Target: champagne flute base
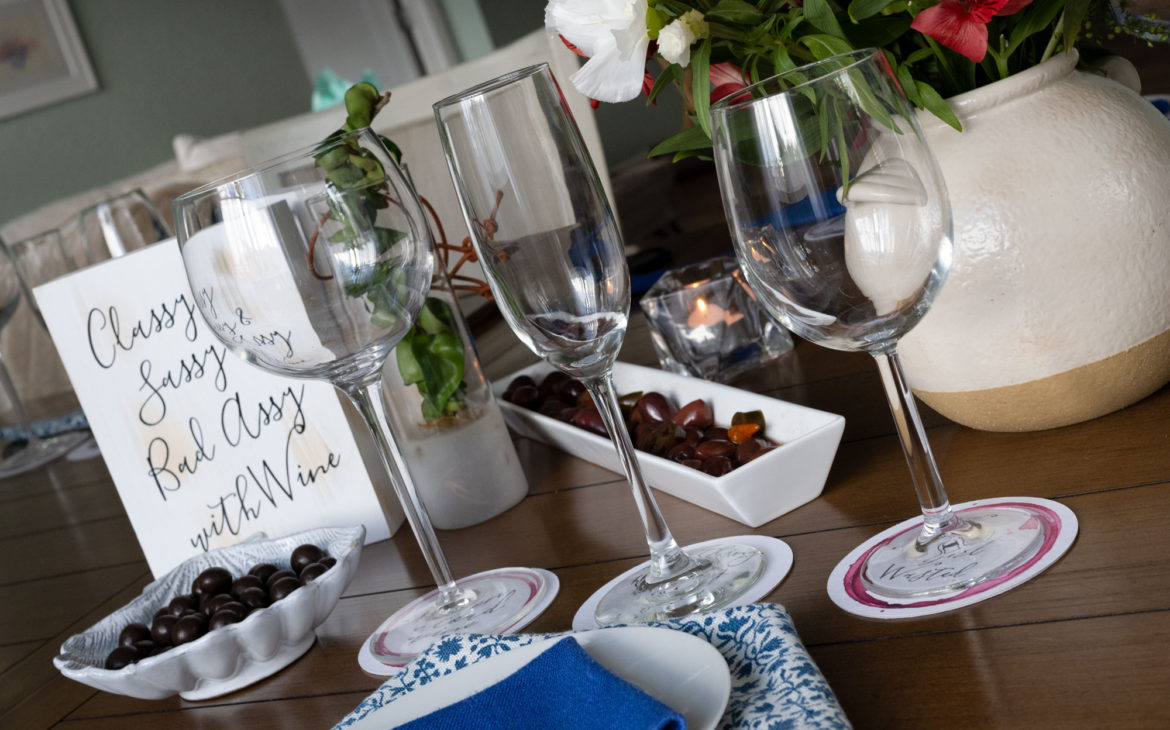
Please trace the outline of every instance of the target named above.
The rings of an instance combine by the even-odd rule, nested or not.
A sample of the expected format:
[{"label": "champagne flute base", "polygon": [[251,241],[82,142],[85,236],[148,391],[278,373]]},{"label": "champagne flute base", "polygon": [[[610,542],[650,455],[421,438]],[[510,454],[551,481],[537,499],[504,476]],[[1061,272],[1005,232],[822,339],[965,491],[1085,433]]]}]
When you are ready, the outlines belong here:
[{"label": "champagne flute base", "polygon": [[385,620],[363,645],[359,653],[359,663],[366,672],[379,675],[395,674],[417,654],[447,634],[509,634],[527,626],[549,606],[559,590],[559,579],[549,571],[533,568],[501,568],[475,574],[455,581],[461,598],[455,605],[440,604],[440,591],[436,589],[404,606]]},{"label": "champagne flute base", "polygon": [[0,459],[0,478],[17,475],[35,469],[59,458],[85,442],[90,436],[89,431],[77,431],[41,438],[29,442],[11,455]]},{"label": "champagne flute base", "polygon": [[760,536],[733,536],[691,545],[684,549],[693,559],[706,564],[703,568],[655,585],[646,582],[649,562],[643,563],[618,576],[593,594],[578,610],[573,620],[573,629],[578,631],[612,625],[645,623],[712,611],[729,606],[744,605],[761,599],[773,590],[787,574],[792,565],[792,550],[781,540]]}]

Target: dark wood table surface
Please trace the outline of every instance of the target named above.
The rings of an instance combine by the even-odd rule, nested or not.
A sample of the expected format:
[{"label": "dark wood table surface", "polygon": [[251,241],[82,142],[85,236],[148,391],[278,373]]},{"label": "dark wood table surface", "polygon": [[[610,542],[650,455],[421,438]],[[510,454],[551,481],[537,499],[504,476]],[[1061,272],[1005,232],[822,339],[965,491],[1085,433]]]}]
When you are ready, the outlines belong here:
[{"label": "dark wood table surface", "polygon": [[[765,394],[846,416],[846,432],[821,497],[755,530],[662,493],[657,498],[675,534],[684,544],[744,532],[785,539],[795,552],[794,570],[766,600],[784,604],[847,714],[858,727],[1170,727],[1170,387],[1112,416],[1057,430],[1017,434],[975,432],[927,411],[928,432],[953,501],[1020,494],[1058,500],[1077,513],[1082,531],[1069,553],[1041,576],[1006,594],[950,613],[915,620],[883,621],[855,618],[832,605],[824,585],[834,564],[861,541],[916,512],[917,506],[872,360],[867,355],[838,353],[802,342],[780,362],[750,374],[739,384]],[[388,614],[430,588],[431,580],[409,529],[365,549],[358,573],[306,655],[276,675],[230,695],[202,702],[136,700],[91,689],[61,676],[50,663],[62,642],[136,596],[151,576],[106,469],[99,459],[79,463],[63,460],[0,484],[0,728],[181,728],[192,727],[321,728],[340,720],[381,682],[358,669],[359,644]],[[456,576],[510,564],[552,569],[561,580],[560,594],[529,631],[567,630],[577,607],[601,584],[647,556],[629,489],[619,475],[522,437],[516,441],[531,493],[513,509],[477,526],[438,534]],[[500,321],[481,326],[477,345],[490,376],[498,379],[533,360]],[[643,322],[635,316],[622,360],[654,364]]]}]

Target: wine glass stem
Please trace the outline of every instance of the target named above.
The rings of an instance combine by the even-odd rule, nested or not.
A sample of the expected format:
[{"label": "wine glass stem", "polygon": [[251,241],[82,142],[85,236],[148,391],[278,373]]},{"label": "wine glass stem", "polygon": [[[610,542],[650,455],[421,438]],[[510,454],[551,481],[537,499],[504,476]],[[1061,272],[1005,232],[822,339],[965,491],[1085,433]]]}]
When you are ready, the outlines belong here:
[{"label": "wine glass stem", "polygon": [[453,579],[424,506],[421,502],[405,461],[391,434],[379,379],[371,383],[342,388],[364,419],[374,438],[384,466],[389,474],[392,485],[439,589],[438,606],[442,608],[462,603],[465,597]]},{"label": "wine glass stem", "polygon": [[29,446],[35,446],[40,440],[34,431],[30,417],[17,391],[4,362],[0,355],[0,386],[8,400],[12,405],[16,413],[26,437]]},{"label": "wine glass stem", "polygon": [[885,392],[922,510],[924,518],[923,529],[918,541],[922,545],[941,532],[955,527],[957,518],[952,511],[940,476],[915,404],[915,399],[907,383],[896,349],[892,348],[888,351],[872,353],[876,360]]},{"label": "wine glass stem", "polygon": [[643,525],[646,539],[650,552],[650,567],[645,581],[652,584],[666,581],[693,569],[696,564],[676,543],[642,475],[635,453],[634,447],[622,416],[620,405],[613,387],[611,375],[607,373],[584,383],[591,394],[614,444],[634,497]]}]

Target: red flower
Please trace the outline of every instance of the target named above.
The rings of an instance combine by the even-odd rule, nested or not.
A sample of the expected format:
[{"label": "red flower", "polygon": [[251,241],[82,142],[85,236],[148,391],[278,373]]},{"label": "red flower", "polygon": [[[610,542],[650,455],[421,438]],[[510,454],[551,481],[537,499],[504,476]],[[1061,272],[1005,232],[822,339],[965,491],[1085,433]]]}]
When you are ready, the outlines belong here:
[{"label": "red flower", "polygon": [[922,11],[914,18],[911,27],[977,63],[985,58],[988,42],[987,23],[995,16],[1004,16],[1013,14],[1029,4],[1032,0],[944,0],[938,4]]},{"label": "red flower", "polygon": [[736,93],[746,88],[747,84],[742,71],[740,68],[728,62],[713,64],[709,67],[710,88],[710,102],[712,103]]}]

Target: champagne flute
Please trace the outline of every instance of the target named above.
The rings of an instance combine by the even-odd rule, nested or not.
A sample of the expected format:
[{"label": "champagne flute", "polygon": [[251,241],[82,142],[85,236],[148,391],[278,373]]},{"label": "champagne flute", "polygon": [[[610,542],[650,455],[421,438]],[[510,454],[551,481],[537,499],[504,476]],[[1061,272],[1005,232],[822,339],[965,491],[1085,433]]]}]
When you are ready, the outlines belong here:
[{"label": "champagne flute", "polygon": [[[39,434],[3,360],[0,355],[0,388],[14,411],[25,443],[17,448],[10,447],[0,459],[0,477],[16,475],[46,464],[69,452],[88,438],[88,432],[76,431],[46,435]],[[18,310],[23,293],[41,326],[43,321],[25,282],[19,274],[14,258],[24,259],[33,256],[64,254],[57,231],[49,231],[9,246],[0,244],[0,329],[7,325]]]},{"label": "champagne flute", "polygon": [[290,377],[328,380],[347,396],[365,420],[438,588],[393,614],[371,638],[368,649],[382,665],[400,666],[442,634],[464,632],[507,632],[532,621],[556,591],[556,577],[543,570],[512,568],[486,571],[455,582],[391,430],[380,387],[384,360],[417,318],[431,282],[434,253],[417,195],[377,135],[365,129],[332,136],[319,146],[294,153],[182,195],[174,205],[178,240],[191,288],[203,316],[222,342],[260,369]]},{"label": "champagne flute", "polygon": [[630,283],[622,239],[591,159],[548,65],[542,64],[508,74],[438,102],[434,108],[448,164],[473,241],[499,307],[514,332],[533,351],[558,370],[583,382],[593,397],[628,478],[651,554],[648,566],[628,580],[620,580],[599,599],[594,617],[598,625],[637,623],[717,609],[731,603],[759,584],[768,560],[755,546],[733,543],[708,546],[689,552],[679,548],[642,476],[611,379],[611,369],[625,335],[630,305]]},{"label": "champagne flute", "polygon": [[925,315],[951,267],[952,221],[944,180],[883,53],[870,49],[828,58],[761,82],[711,107],[713,151],[725,210],[742,270],[766,309],[796,334],[829,348],[868,352],[875,358],[922,509],[922,528],[909,530],[869,550],[859,575],[866,592],[890,605],[945,599],[976,585],[1001,578],[1036,555],[1045,539],[1044,521],[1024,503],[952,511],[897,354],[897,341]]},{"label": "champagne flute", "polygon": [[84,252],[87,264],[92,265],[104,260],[121,256],[129,252],[171,237],[173,233],[161,214],[141,189],[134,189],[99,202],[78,213],[76,235],[80,236],[79,250]]}]

